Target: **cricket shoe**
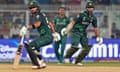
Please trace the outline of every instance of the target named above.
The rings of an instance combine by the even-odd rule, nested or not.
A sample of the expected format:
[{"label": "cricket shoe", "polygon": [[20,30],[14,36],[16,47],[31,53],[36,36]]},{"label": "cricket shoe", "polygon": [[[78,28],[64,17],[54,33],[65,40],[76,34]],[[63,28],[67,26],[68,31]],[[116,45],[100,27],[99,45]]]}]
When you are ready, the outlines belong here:
[{"label": "cricket shoe", "polygon": [[75,59],[74,61],[73,59],[72,64],[74,64],[78,66],[83,66],[83,64],[81,63],[75,63]]},{"label": "cricket shoe", "polygon": [[76,63],[77,66],[83,66],[83,64],[81,63]]},{"label": "cricket shoe", "polygon": [[70,62],[69,58],[65,58],[67,59],[64,59],[64,63],[70,63]]},{"label": "cricket shoe", "polygon": [[33,64],[32,69],[41,69],[40,66],[34,65]]},{"label": "cricket shoe", "polygon": [[46,63],[42,60],[38,60],[38,62],[40,66],[40,68],[46,68],[47,67]]},{"label": "cricket shoe", "polygon": [[61,62],[57,62],[57,64],[64,64]]},{"label": "cricket shoe", "polygon": [[41,69],[46,68],[46,63],[44,61],[40,61],[42,62],[39,62],[40,66],[34,65],[33,64],[32,69]]}]

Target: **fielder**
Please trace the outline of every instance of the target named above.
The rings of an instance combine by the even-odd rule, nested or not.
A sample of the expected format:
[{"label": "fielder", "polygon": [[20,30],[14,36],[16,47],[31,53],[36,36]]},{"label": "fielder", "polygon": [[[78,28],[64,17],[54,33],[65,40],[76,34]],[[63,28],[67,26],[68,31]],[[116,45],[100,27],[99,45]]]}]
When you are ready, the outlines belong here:
[{"label": "fielder", "polygon": [[[61,33],[62,29],[63,29],[67,26],[69,22],[69,18],[66,16],[65,15],[65,8],[63,7],[59,7],[58,10],[59,14],[53,21],[54,25],[55,23],[56,32],[60,34],[60,36],[61,40],[59,41],[55,41],[54,44],[54,49],[56,56],[58,60],[58,64],[61,64],[63,61],[64,56],[63,58],[64,55],[64,51],[66,43],[67,35],[62,36]],[[60,48],[60,53],[59,51]],[[60,46],[61,44],[61,48]]]},{"label": "fielder", "polygon": [[[55,36],[55,40],[59,40],[57,39],[56,38],[58,38],[59,37],[55,35],[57,34],[55,31],[53,27],[53,25],[51,21],[49,24],[46,16],[44,13],[40,12],[40,8],[38,2],[34,0],[35,1],[31,1],[29,5],[29,9],[30,9],[33,15],[34,18],[35,16],[35,20],[34,24],[28,26],[27,29],[28,30],[37,29],[38,33],[39,33],[40,37],[37,38],[31,42],[30,43],[24,42],[26,49],[29,55],[33,65],[32,68],[35,69],[45,68],[46,66],[46,64],[42,59],[39,49],[41,47],[49,44],[52,43],[53,39],[53,36],[54,38]],[[53,35],[52,37],[52,35],[51,31],[52,30],[54,37]],[[52,29],[50,31],[49,25],[51,28]]]},{"label": "fielder", "polygon": [[95,16],[93,15],[94,7],[94,3],[92,2],[88,2],[86,5],[86,10],[80,13],[79,14],[76,18],[73,19],[67,27],[66,30],[63,31],[63,34],[67,34],[71,29],[72,34],[70,35],[72,35],[71,38],[71,48],[69,49],[68,50],[65,56],[65,62],[68,63],[70,62],[69,59],[76,51],[78,51],[79,48],[78,45],[80,42],[82,46],[82,51],[80,52],[75,60],[76,61],[73,61],[74,64],[79,65],[84,65],[80,62],[86,57],[87,54],[88,56],[89,50],[90,52],[92,46],[88,44],[87,32],[86,31],[87,28],[91,23],[94,28],[94,30],[96,37],[99,37],[99,31],[97,25],[97,20]]}]

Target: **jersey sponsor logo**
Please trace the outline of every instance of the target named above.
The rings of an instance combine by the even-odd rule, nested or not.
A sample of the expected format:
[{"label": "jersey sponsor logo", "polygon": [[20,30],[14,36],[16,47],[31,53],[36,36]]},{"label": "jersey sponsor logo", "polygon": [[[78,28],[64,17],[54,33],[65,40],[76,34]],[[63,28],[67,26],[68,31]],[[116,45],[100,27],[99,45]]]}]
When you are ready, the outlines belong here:
[{"label": "jersey sponsor logo", "polygon": [[82,22],[83,25],[89,25],[89,22]]},{"label": "jersey sponsor logo", "polygon": [[83,17],[82,20],[82,24],[85,25],[89,25],[89,22],[88,22],[86,17]]},{"label": "jersey sponsor logo", "polygon": [[65,25],[67,23],[63,22],[57,22],[56,25]]}]

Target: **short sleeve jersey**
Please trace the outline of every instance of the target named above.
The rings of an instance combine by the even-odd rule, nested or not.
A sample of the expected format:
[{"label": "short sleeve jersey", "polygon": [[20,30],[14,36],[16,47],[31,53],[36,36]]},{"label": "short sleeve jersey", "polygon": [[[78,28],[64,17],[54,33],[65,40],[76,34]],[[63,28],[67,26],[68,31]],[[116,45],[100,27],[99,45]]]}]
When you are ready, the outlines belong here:
[{"label": "short sleeve jersey", "polygon": [[81,12],[78,16],[77,16],[74,18],[75,24],[72,30],[72,31],[85,32],[86,32],[86,30],[89,24],[93,24],[92,25],[94,28],[97,27],[97,20],[95,16],[93,14],[89,16],[88,12],[86,11]]},{"label": "short sleeve jersey", "polygon": [[65,16],[61,18],[62,17],[58,16],[53,20],[54,25],[55,23],[56,31],[60,33],[63,28],[64,28],[69,24],[70,20],[69,18]]},{"label": "short sleeve jersey", "polygon": [[41,23],[40,27],[37,28],[37,30],[41,36],[42,35],[51,34],[51,31],[48,25],[48,21],[47,16],[43,13],[39,12],[36,16],[36,17],[35,21],[37,22],[38,21],[42,22]]}]

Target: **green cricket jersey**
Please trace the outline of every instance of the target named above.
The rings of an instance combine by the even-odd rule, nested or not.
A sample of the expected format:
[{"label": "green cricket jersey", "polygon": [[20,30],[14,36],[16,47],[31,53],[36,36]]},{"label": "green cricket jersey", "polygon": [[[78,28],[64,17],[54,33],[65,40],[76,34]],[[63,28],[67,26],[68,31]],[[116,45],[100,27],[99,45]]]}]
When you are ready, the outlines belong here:
[{"label": "green cricket jersey", "polygon": [[60,33],[62,29],[66,27],[69,23],[70,20],[68,20],[70,19],[65,16],[62,18],[59,16],[57,16],[53,21],[55,25],[56,29],[57,32]]},{"label": "green cricket jersey", "polygon": [[41,23],[40,27],[37,28],[38,33],[39,31],[40,37],[37,38],[30,43],[29,44],[30,47],[36,47],[34,48],[39,49],[41,47],[49,44],[52,43],[52,39],[53,41],[52,36],[51,30],[48,26],[48,21],[46,15],[43,13],[40,12],[36,13],[34,20],[35,18],[35,22],[36,22],[40,21]]},{"label": "green cricket jersey", "polygon": [[51,34],[51,31],[49,27],[48,26],[48,20],[45,14],[40,12],[39,12],[37,16],[36,14],[36,21],[40,21],[41,22],[41,26],[37,28],[38,33],[39,31],[40,36],[48,34],[48,35]]},{"label": "green cricket jersey", "polygon": [[92,24],[93,27],[97,27],[97,20],[95,16],[92,14],[90,17],[87,11],[83,11],[85,12],[81,12],[79,15],[79,17],[78,15],[75,19],[74,17],[75,24],[72,30],[73,32],[77,32],[75,31],[80,32],[86,32],[86,30],[89,24]]}]

